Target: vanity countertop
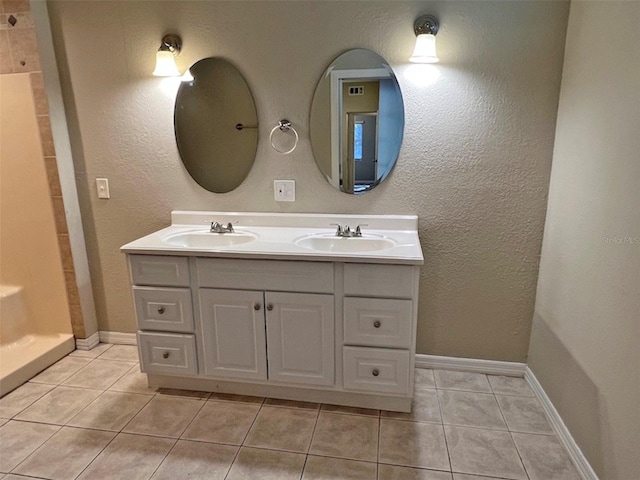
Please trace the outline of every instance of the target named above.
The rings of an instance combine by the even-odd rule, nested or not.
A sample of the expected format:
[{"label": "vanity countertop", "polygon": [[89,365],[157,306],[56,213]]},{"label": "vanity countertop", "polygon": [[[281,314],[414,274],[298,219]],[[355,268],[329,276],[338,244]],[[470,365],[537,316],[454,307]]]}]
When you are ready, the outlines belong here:
[{"label": "vanity countertop", "polygon": [[[396,215],[364,215],[228,212],[206,212],[172,211],[172,222],[170,226],[133,241],[121,247],[121,251],[130,254],[143,254],[201,256],[226,258],[325,261],[357,263],[377,263],[419,265],[423,264],[423,257],[417,230],[417,217]],[[335,235],[336,226],[331,224],[349,225],[352,230],[361,225],[363,237],[342,238]],[[218,222],[224,225],[232,222],[235,233],[210,233],[211,222]]]}]

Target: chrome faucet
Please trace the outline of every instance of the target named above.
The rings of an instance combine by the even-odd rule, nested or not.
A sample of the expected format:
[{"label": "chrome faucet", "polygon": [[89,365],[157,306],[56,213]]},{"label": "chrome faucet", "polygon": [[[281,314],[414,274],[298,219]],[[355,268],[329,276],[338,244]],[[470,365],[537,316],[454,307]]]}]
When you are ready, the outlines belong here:
[{"label": "chrome faucet", "polygon": [[361,224],[357,225],[355,230],[352,231],[349,225],[345,225],[344,229],[340,224],[331,224],[332,225],[336,225],[337,229],[335,235],[339,237],[362,237],[362,233],[361,228],[363,226],[368,226],[365,224]]},{"label": "chrome faucet", "polygon": [[211,223],[211,225],[210,232],[215,233],[234,233],[234,230],[233,225],[230,221],[226,226],[216,221],[215,221]]}]

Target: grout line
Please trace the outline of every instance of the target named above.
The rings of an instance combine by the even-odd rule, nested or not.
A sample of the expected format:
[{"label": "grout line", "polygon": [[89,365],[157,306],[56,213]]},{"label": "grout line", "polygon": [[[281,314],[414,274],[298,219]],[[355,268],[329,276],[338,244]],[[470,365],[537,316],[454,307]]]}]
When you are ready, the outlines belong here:
[{"label": "grout line", "polygon": [[224,479],[226,480],[230,472],[238,457],[240,452],[243,447],[245,442],[259,415],[262,410],[262,406],[264,405],[265,398],[263,397],[262,403],[260,403],[258,410],[250,426],[244,436],[242,440],[238,446],[238,449],[231,463],[230,464],[226,474],[225,473]]},{"label": "grout line", "polygon": [[60,426],[59,427],[59,428],[50,436],[35,448],[34,448],[32,452],[28,455],[11,469],[7,471],[7,475],[9,475],[11,471],[12,472],[33,455],[44,446],[45,442],[46,443],[54,436],[64,427]]},{"label": "grout line", "polygon": [[[446,448],[449,465],[449,470],[452,471],[453,469],[451,458],[445,426],[444,421],[440,399],[440,396],[438,392],[436,392],[436,397],[442,423],[442,431],[445,442],[445,448]],[[453,473],[452,476],[453,479]]]},{"label": "grout line", "polygon": [[[174,443],[171,447],[167,452],[163,458],[159,463],[154,470],[148,477],[148,479],[151,479],[155,474],[170,454],[173,451],[180,439],[181,438],[177,438]],[[165,438],[167,437],[163,437],[161,438]]]}]

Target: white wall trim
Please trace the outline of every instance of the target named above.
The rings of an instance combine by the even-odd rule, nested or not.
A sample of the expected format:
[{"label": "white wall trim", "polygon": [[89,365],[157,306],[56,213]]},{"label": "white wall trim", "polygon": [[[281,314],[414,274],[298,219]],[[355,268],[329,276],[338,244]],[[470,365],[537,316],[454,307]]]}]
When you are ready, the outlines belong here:
[{"label": "white wall trim", "polygon": [[598,480],[598,477],[586,458],[577,444],[548,396],[530,368],[527,366],[525,370],[525,379],[530,386],[541,403],[548,418],[557,434],[559,440],[566,449],[569,455],[573,461],[580,475],[583,480]]},{"label": "white wall trim", "polygon": [[487,374],[521,377],[525,375],[526,364],[522,363],[464,358],[416,354],[415,359],[415,364],[416,368],[424,368],[448,370]]},{"label": "white wall trim", "polygon": [[135,333],[124,333],[118,332],[100,331],[99,334],[100,342],[105,343],[127,345],[137,345],[137,337]]},{"label": "white wall trim", "polygon": [[75,345],[77,350],[82,350],[87,351],[92,349],[97,346],[100,342],[100,337],[98,331],[93,334],[86,339],[76,338],[75,341]]},{"label": "white wall trim", "polygon": [[54,49],[47,3],[43,1],[32,0],[30,3],[31,13],[35,26],[45,89],[49,108],[50,120],[61,189],[77,287],[85,333],[92,335],[98,331],[98,324],[86,246],[76,182],[76,176],[72,153],[67,120],[57,64]]}]

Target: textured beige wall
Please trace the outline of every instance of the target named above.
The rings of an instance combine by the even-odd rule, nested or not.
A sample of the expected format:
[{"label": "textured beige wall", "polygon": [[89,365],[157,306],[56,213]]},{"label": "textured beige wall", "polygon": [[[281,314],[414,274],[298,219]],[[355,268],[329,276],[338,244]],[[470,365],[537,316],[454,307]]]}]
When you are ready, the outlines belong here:
[{"label": "textured beige wall", "polygon": [[[73,139],[74,155],[101,330],[134,332],[135,324],[124,256],[117,251],[120,245],[168,224],[171,209],[418,214],[425,259],[421,280],[417,350],[421,353],[523,361],[527,352],[549,176],[568,9],[566,2],[431,2],[347,1],[169,2],[55,1],[48,3]],[[360,46],[381,54],[395,69],[405,98],[406,118],[405,137],[397,166],[386,182],[367,195],[352,196],[336,191],[324,179],[313,159],[308,130],[310,105],[319,76],[340,52]],[[185,45],[177,63],[183,69],[202,57],[219,56],[231,59],[244,74],[255,97],[261,131],[256,161],[246,181],[230,194],[216,195],[201,189],[182,167],[173,138],[173,105],[176,83],[150,76],[163,32],[180,32]],[[442,23],[439,35],[440,79],[429,87],[414,86],[405,76],[415,37],[412,28],[415,18],[424,13],[438,14]],[[268,131],[283,117],[290,119],[302,137],[295,153],[282,157],[269,146]],[[273,201],[273,179],[296,179],[296,202],[284,204]],[[110,179],[112,200],[96,200],[93,179],[104,176]]]},{"label": "textured beige wall", "polygon": [[40,140],[39,130],[29,73],[0,74],[0,216],[2,223],[0,230],[0,283],[24,287],[24,294],[30,333],[50,334],[59,333],[71,333],[71,323],[65,287],[65,279],[58,245],[54,215]]},{"label": "textured beige wall", "polygon": [[530,365],[591,464],[602,480],[628,480],[640,478],[640,304],[640,107],[640,2],[592,2],[574,1],[571,6],[547,215],[529,359]]}]

